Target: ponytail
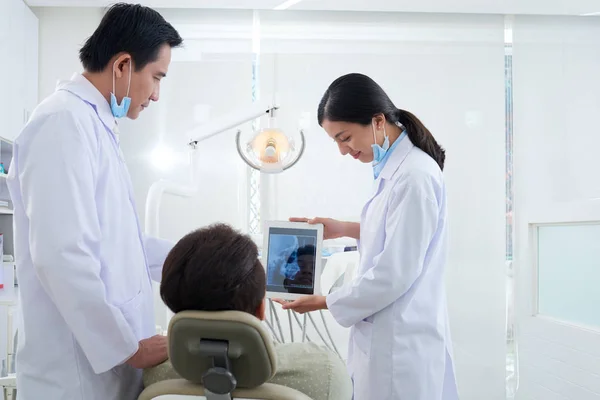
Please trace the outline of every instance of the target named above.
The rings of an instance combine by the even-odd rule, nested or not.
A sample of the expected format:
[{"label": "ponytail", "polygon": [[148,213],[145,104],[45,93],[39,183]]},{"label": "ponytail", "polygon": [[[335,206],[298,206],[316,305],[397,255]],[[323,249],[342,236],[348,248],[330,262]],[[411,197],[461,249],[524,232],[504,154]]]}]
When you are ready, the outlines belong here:
[{"label": "ponytail", "polygon": [[398,122],[405,127],[408,136],[413,144],[434,159],[442,171],[444,167],[445,157],[445,151],[436,141],[432,134],[416,116],[409,112],[401,109],[397,109],[395,117]]}]

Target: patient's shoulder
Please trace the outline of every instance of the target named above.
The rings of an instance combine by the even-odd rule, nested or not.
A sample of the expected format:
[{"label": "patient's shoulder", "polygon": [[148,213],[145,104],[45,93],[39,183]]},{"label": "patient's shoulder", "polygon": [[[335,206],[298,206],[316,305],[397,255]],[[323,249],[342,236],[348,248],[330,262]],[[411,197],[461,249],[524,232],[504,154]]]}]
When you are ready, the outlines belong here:
[{"label": "patient's shoulder", "polygon": [[181,378],[173,368],[169,359],[161,364],[151,368],[144,369],[143,374],[143,381],[144,387],[150,386],[150,385],[161,381],[173,379],[179,379]]},{"label": "patient's shoulder", "polygon": [[278,361],[287,363],[288,361],[292,361],[294,367],[306,364],[311,365],[316,363],[321,364],[324,362],[339,366],[345,368],[342,360],[333,352],[326,347],[312,343],[306,343],[292,342],[294,343],[276,344],[275,347]]},{"label": "patient's shoulder", "polygon": [[289,343],[275,345],[278,360],[276,376],[269,382],[294,388],[304,393],[315,400],[348,400],[352,398],[352,384],[344,362],[339,356],[325,347],[312,343]]}]

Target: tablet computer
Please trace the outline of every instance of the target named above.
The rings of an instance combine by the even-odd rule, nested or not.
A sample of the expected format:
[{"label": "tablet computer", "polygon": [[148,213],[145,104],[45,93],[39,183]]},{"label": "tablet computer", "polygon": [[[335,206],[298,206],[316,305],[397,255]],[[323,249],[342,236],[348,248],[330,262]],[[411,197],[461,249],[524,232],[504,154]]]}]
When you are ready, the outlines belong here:
[{"label": "tablet computer", "polygon": [[278,298],[288,300],[293,300],[306,295],[320,295],[320,281],[322,270],[322,259],[321,255],[323,238],[323,225],[282,221],[267,221],[264,228],[263,263],[266,271],[267,291],[267,298]]}]

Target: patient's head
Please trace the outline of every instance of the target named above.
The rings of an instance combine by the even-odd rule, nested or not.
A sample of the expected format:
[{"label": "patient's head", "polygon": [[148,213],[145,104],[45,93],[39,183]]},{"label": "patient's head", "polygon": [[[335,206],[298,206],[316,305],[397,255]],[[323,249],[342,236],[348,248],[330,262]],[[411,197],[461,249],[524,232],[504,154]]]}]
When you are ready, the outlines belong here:
[{"label": "patient's head", "polygon": [[314,245],[306,245],[299,248],[297,254],[297,260],[300,271],[308,271],[313,272],[315,261],[316,250]]},{"label": "patient's head", "polygon": [[266,281],[264,268],[258,259],[258,248],[249,236],[242,234],[225,224],[216,224],[189,233],[176,244],[167,257],[164,265],[160,290],[161,296],[166,305],[175,313],[188,310],[211,311],[233,310],[247,312],[264,320]]}]

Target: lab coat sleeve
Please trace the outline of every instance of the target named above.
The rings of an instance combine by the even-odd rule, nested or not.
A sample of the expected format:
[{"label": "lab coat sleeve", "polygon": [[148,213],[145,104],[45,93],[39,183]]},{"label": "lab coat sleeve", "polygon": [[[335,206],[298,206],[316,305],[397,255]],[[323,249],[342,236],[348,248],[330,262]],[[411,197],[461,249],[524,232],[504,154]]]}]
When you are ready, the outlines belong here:
[{"label": "lab coat sleeve", "polygon": [[439,211],[433,188],[428,188],[425,177],[400,180],[391,191],[385,222],[385,241],[382,252],[373,258],[373,265],[362,274],[358,275],[347,285],[327,296],[326,300],[328,308],[338,323],[345,327],[349,327],[387,307],[407,292],[421,274],[428,249],[437,228]]},{"label": "lab coat sleeve", "polygon": [[162,278],[162,270],[166,257],[173,247],[174,243],[170,241],[153,237],[152,236],[144,235],[144,244],[146,252],[147,260],[149,267],[152,280],[160,283]]},{"label": "lab coat sleeve", "polygon": [[102,172],[97,169],[97,140],[95,134],[84,131],[72,114],[66,111],[39,119],[23,133],[17,163],[24,208],[30,222],[29,239],[32,260],[38,277],[44,289],[56,306],[96,373],[105,372],[129,359],[138,349],[138,341],[121,311],[107,302],[107,290],[101,278],[101,266],[99,255],[102,238],[95,197],[96,176]]}]

